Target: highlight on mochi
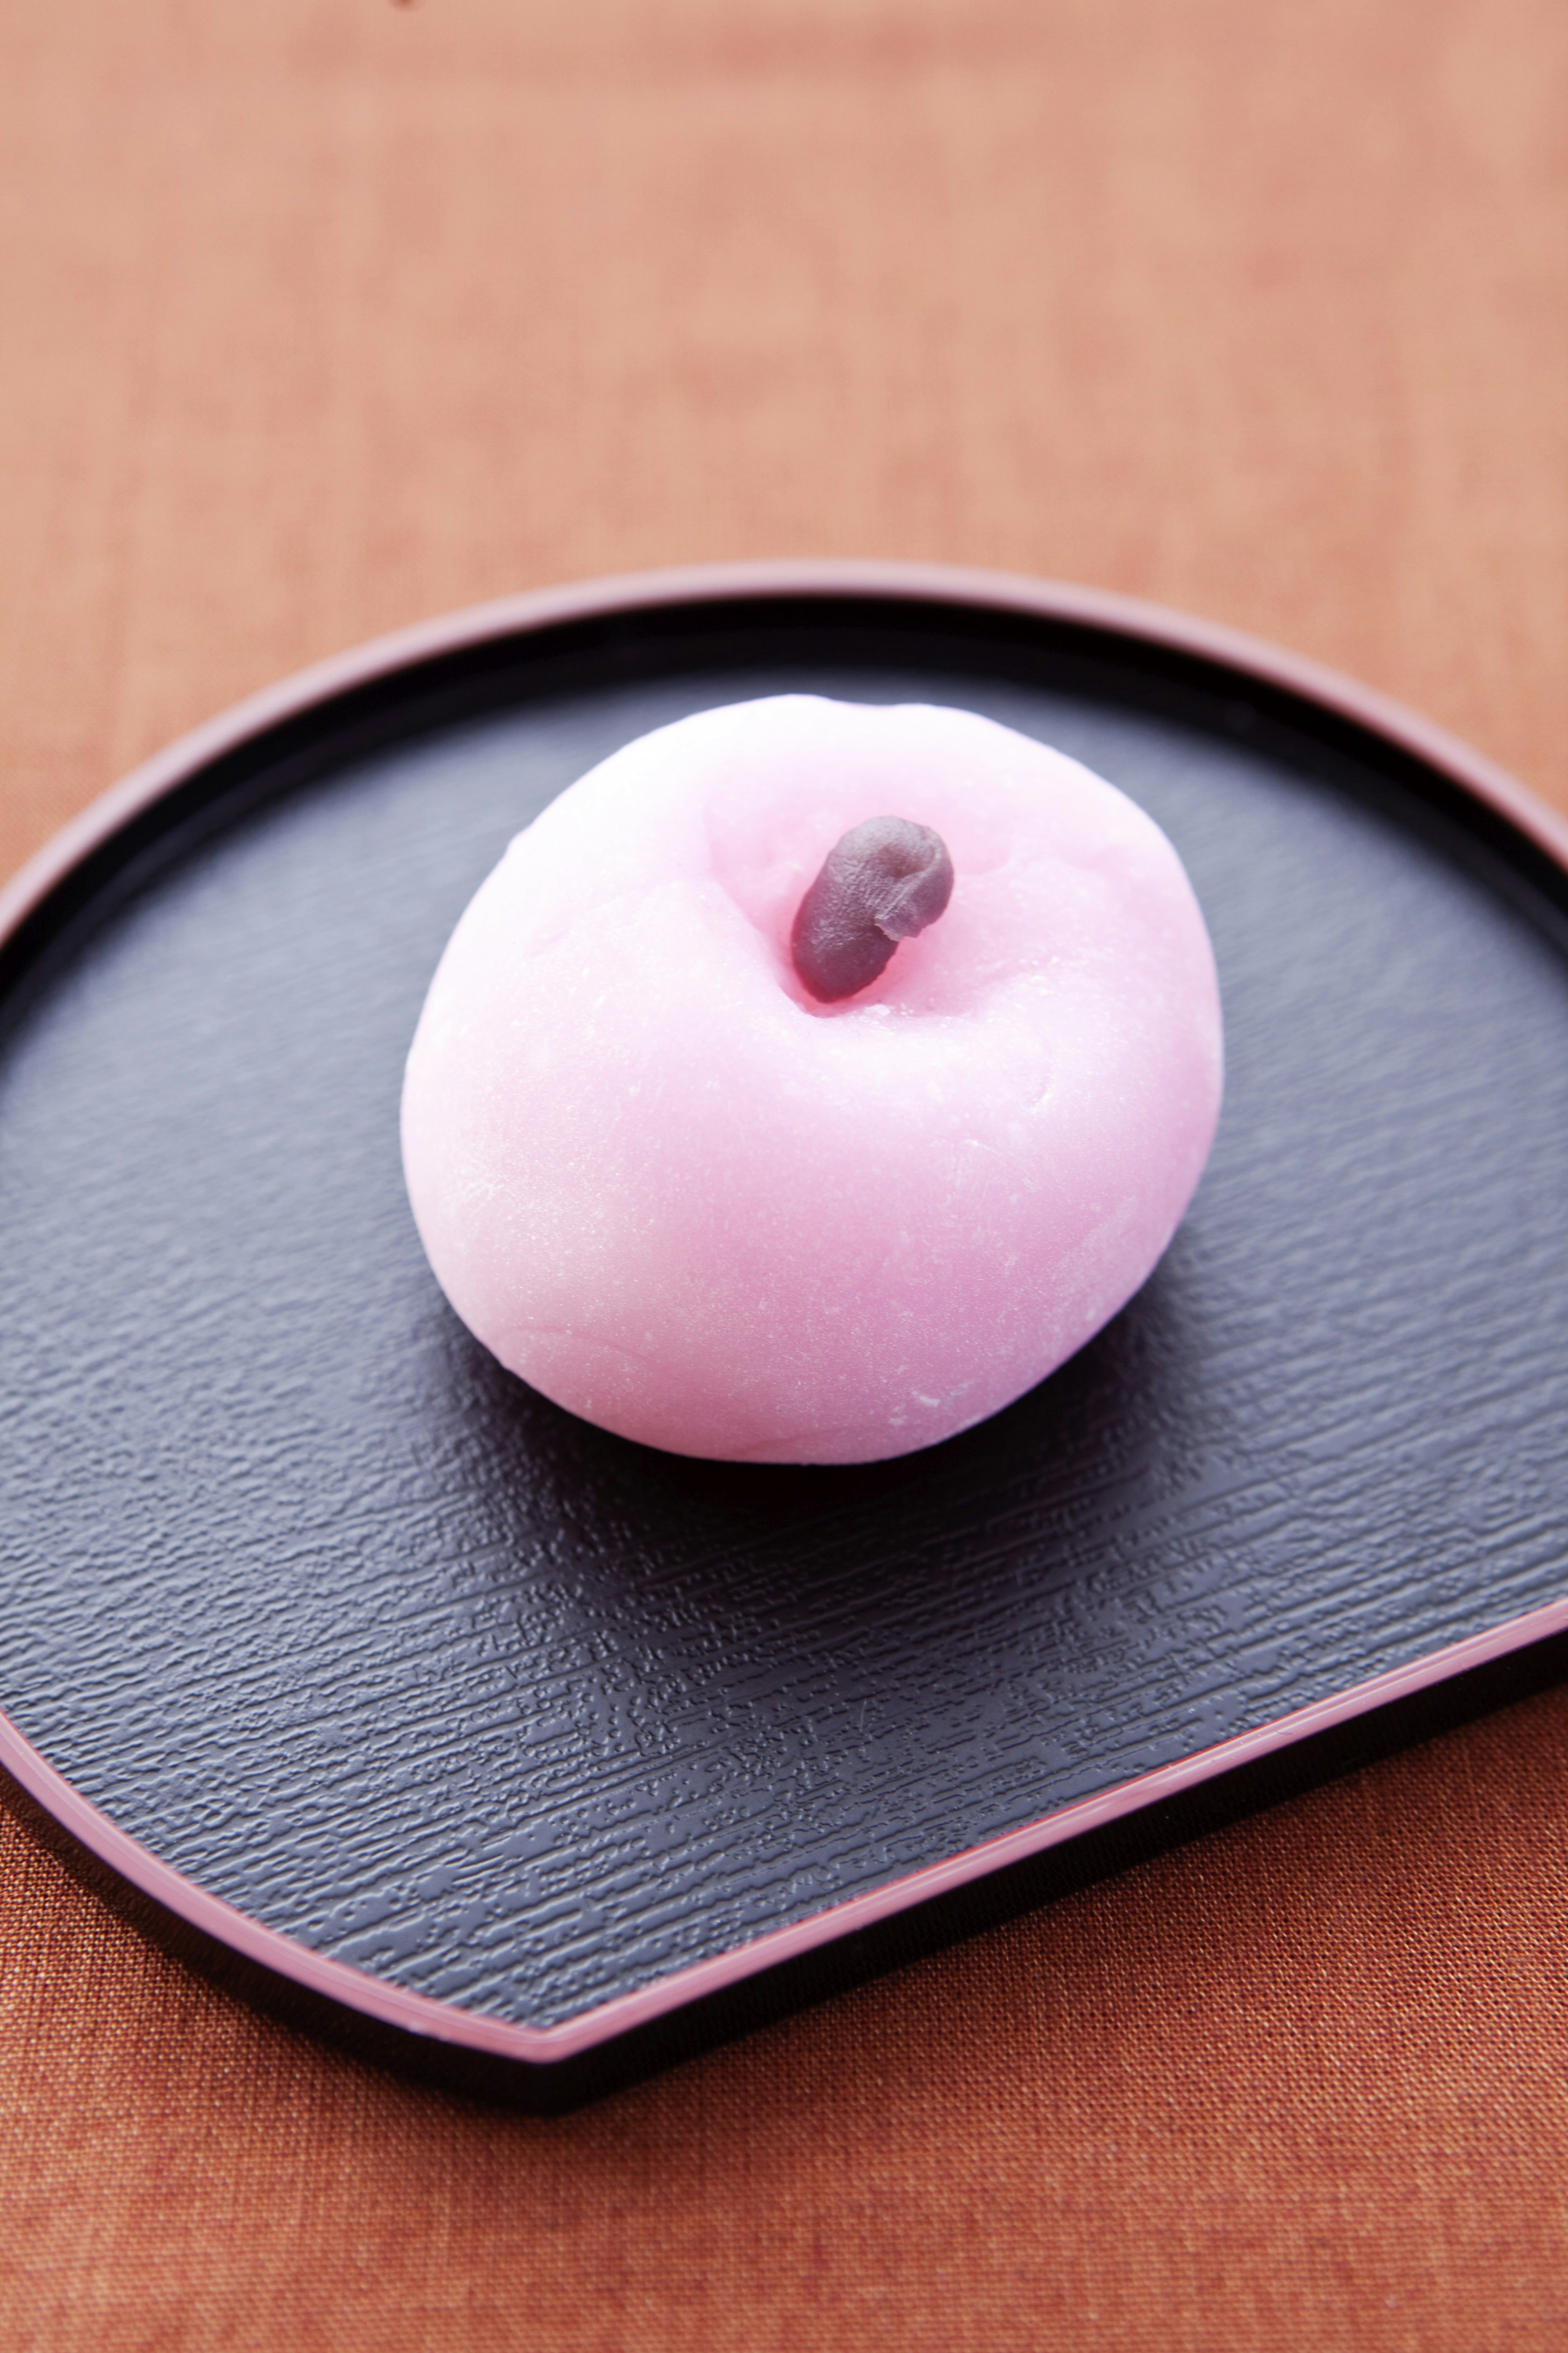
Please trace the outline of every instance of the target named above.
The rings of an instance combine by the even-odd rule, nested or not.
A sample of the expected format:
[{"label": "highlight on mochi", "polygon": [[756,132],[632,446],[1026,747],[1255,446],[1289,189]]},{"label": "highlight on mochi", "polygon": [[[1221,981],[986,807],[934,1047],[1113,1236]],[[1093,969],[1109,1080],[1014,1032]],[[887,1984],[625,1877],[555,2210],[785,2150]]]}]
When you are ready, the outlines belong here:
[{"label": "highlight on mochi", "polygon": [[1198,904],[1171,842],[1129,797],[1060,752],[969,711],[793,695],[703,711],[629,743],[570,787],[518,836],[462,915],[433,979],[409,1055],[402,1107],[409,1199],[432,1267],[457,1314],[505,1366],[564,1407],[628,1438],[693,1455],[817,1464],[880,1459],[947,1439],[1032,1388],[1097,1331],[1146,1280],[1201,1176],[1220,1107],[1223,1040],[1215,964]]}]

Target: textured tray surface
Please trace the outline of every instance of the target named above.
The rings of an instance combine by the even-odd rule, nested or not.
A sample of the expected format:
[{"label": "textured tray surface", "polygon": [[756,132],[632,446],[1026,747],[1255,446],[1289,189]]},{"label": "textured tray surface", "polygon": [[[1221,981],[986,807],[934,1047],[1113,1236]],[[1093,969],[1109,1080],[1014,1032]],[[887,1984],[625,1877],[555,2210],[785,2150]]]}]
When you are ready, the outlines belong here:
[{"label": "textured tray surface", "polygon": [[[762,667],[749,675],[657,676],[540,700],[353,760],[212,833],[89,930],[15,1020],[0,1070],[0,1208],[6,1263],[0,1704],[74,1785],[161,1857],[262,1922],[399,1984],[514,2021],[545,2025],[1559,1597],[1568,1469],[1559,1440],[1568,1356],[1568,968],[1557,946],[1475,872],[1392,814],[1246,743],[1132,707],[968,675]],[[1210,920],[1226,993],[1230,1086],[1215,1157],[1178,1241],[1146,1291],[1078,1360],[1001,1418],[928,1454],[856,1471],[760,1471],[660,1458],[574,1422],[500,1372],[455,1324],[426,1270],[403,1200],[395,1128],[402,1060],[429,973],[456,914],[513,830],[615,744],[681,712],[795,684],[861,698],[964,702],[1082,755],[1148,807],[1182,849]]]}]

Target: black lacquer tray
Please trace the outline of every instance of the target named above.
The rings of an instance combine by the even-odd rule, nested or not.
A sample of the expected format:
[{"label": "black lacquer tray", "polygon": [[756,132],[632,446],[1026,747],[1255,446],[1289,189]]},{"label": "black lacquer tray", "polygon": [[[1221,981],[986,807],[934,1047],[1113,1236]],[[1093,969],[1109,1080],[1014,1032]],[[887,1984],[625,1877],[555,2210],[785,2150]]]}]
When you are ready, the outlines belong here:
[{"label": "black lacquer tray", "polygon": [[[1568,830],[1471,753],[1349,684],[1227,633],[1083,591],[914,568],[801,566],[662,575],[484,607],[325,666],[202,731],[110,795],[12,888],[0,936],[0,1223],[6,1268],[0,1430],[0,1758],[47,1836],[198,1964],[391,2060],[555,2106],[1562,1671],[1567,1602]],[[714,1466],[651,1453],[575,1422],[500,1371],[455,1323],[426,1267],[403,1198],[395,1130],[402,1060],[429,974],[456,916],[508,839],[557,790],[623,740],[695,707],[792,688],[971,705],[1078,754],[1148,807],[1183,851],[1214,933],[1227,1010],[1228,1100],[1211,1168],[1169,1256],[1143,1292],[1079,1357],[999,1418],[926,1454],[850,1471]]]}]

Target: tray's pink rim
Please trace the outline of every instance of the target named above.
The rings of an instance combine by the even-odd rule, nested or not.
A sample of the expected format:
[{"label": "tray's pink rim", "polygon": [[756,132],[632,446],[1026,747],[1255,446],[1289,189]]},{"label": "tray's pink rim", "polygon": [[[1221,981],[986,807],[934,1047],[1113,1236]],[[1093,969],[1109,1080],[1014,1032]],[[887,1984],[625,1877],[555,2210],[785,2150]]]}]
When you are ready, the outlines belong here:
[{"label": "tray's pink rim", "polygon": [[416,2035],[534,2064],[559,2063],[712,1992],[1168,1798],[1238,1767],[1568,1628],[1566,1598],[1055,1812],[941,1862],[912,1873],[547,2028],[514,2024],[395,1987],[265,1926],[160,1860],[81,1795],[1,1713],[0,1765],[84,1847],[170,1912],[249,1960],[353,2010]]},{"label": "tray's pink rim", "polygon": [[[912,564],[803,561],[697,566],[626,575],[501,598],[392,633],[317,664],[243,701],[140,765],[66,826],[0,892],[0,942],[12,933],[66,873],[144,807],[237,744],[335,695],[437,655],[569,620],[647,607],[794,595],[832,595],[964,603],[1089,626],[1189,652],[1331,709],[1415,754],[1500,813],[1568,869],[1568,821],[1492,762],[1404,706],[1322,666],[1230,628],[1109,592],[997,573]],[[700,1998],[1328,1728],[1568,1628],[1567,1598],[1066,1808],[1015,1831],[547,2028],[512,2024],[398,1988],[264,1926],[159,1859],[72,1787],[5,1715],[0,1713],[0,1766],[83,1846],[177,1917],[262,1967],[360,2012],[415,2034],[535,2064],[563,2061]]]},{"label": "tray's pink rim", "polygon": [[1485,755],[1395,701],[1325,666],[1233,628],[1108,591],[978,569],[891,562],[784,560],[670,568],[574,584],[492,600],[393,632],[310,667],[239,702],[137,766],[58,832],[0,891],[0,942],[68,871],[143,807],[209,761],[265,729],[349,690],[436,656],[563,622],[654,606],[816,594],[968,604],[1097,628],[1205,658],[1328,708],[1409,751],[1503,814],[1560,863],[1568,868],[1568,820]]}]

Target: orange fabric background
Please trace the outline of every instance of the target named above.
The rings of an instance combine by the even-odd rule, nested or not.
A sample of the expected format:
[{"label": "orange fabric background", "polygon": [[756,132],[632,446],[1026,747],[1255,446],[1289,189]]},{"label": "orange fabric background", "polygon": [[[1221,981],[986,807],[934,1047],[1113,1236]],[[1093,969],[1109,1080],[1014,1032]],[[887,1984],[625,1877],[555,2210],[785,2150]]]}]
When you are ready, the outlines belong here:
[{"label": "orange fabric background", "polygon": [[[500,591],[638,565],[776,553],[904,555],[1037,570],[1163,598],[1280,638],[1425,707],[1568,808],[1568,13],[1550,0],[0,0],[0,864],[10,867],[133,759],[246,690],[378,628]],[[1515,2353],[1568,2344],[1568,1694],[1549,1694],[556,2124],[491,2116],[387,2080],[258,2019],[164,1959],[71,1883],[16,1823],[0,1835],[0,2342],[26,2348],[1397,2348]]]}]

